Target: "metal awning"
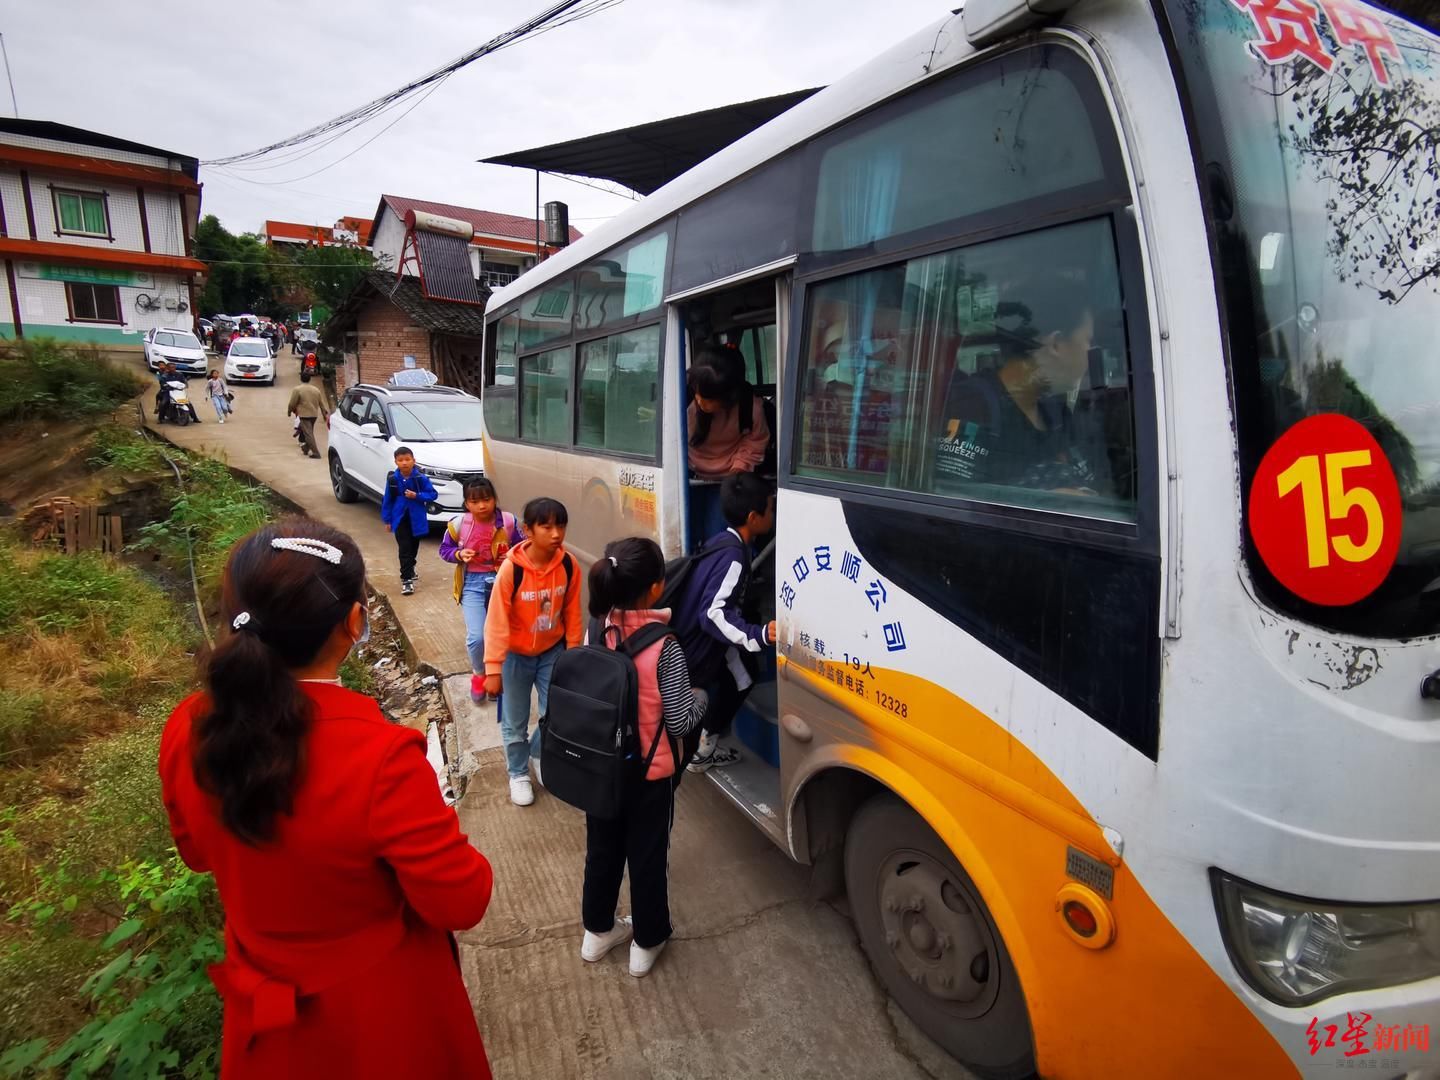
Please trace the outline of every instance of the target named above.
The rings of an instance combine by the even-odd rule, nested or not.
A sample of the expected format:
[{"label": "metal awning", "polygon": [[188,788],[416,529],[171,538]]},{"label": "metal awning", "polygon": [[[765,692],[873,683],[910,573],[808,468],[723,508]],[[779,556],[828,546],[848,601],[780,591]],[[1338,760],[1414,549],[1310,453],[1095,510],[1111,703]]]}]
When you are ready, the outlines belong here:
[{"label": "metal awning", "polygon": [[499,164],[582,177],[611,180],[645,196],[818,91],[812,88],[707,110],[532,149],[483,159],[481,163]]}]

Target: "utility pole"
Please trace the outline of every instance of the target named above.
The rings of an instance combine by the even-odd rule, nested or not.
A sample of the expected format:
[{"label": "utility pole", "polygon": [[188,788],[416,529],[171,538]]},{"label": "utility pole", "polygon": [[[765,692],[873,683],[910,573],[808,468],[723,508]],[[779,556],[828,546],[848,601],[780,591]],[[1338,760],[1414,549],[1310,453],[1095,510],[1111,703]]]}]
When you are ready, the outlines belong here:
[{"label": "utility pole", "polygon": [[19,118],[18,108],[13,81],[13,77],[8,60],[8,51],[5,47],[3,33],[0,33],[0,55],[3,55],[7,78],[12,99],[12,108],[15,118]]}]

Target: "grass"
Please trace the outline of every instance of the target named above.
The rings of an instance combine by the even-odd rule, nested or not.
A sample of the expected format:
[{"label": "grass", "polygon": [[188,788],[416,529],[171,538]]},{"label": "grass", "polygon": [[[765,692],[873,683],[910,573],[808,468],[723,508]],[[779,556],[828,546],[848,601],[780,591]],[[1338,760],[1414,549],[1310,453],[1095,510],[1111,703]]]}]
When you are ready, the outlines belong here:
[{"label": "grass", "polygon": [[[218,958],[220,914],[212,878],[190,872],[176,857],[159,793],[156,763],[160,735],[171,708],[198,684],[192,655],[200,640],[184,592],[173,598],[159,581],[108,555],[68,556],[22,546],[16,537],[0,536],[0,898],[0,1014],[0,1075],[132,1076],[175,1075],[213,1076],[219,1037],[220,1004],[205,976],[205,964]],[[172,571],[188,580],[187,553],[193,545],[202,593],[214,601],[225,557],[234,541],[274,516],[264,489],[238,480],[220,463],[167,450],[182,470],[185,491],[175,496],[168,519],[145,528],[136,546],[159,553]],[[159,448],[135,433],[111,425],[92,436],[90,462],[94,468],[156,474],[162,483],[175,484]],[[361,681],[372,674],[362,664],[348,676]]]},{"label": "grass", "polygon": [[34,767],[76,739],[119,730],[143,703],[186,684],[192,674],[186,656],[189,634],[163,593],[137,572],[96,553],[71,556],[28,550],[8,542],[0,543],[0,766],[9,769]]},{"label": "grass", "polygon": [[8,345],[8,355],[0,356],[0,422],[45,418],[68,419],[106,413],[137,394],[145,384],[133,373],[110,364],[95,347],[62,344],[52,339],[38,337]]}]

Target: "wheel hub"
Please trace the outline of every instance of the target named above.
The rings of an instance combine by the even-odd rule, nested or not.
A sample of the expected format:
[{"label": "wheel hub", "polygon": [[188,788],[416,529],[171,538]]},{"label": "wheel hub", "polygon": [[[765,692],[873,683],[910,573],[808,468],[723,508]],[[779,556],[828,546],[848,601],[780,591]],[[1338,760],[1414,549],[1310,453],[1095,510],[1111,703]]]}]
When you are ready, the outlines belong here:
[{"label": "wheel hub", "polygon": [[995,946],[989,931],[963,887],[949,876],[945,869],[921,852],[894,853],[882,866],[879,883],[880,914],[892,954],[908,979],[958,1014],[969,1017],[983,1014],[993,1004],[998,988],[990,975],[998,969]]}]

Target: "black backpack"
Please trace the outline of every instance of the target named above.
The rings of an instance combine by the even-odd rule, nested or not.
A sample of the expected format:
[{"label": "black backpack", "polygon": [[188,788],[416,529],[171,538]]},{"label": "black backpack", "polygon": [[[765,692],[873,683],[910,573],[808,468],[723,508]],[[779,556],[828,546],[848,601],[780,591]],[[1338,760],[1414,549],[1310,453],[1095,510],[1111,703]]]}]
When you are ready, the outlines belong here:
[{"label": "black backpack", "polygon": [[739,537],[728,531],[712,539],[714,543],[707,541],[690,554],[680,556],[667,562],[665,566],[665,584],[660,597],[656,602],[656,608],[673,610],[686,590],[695,566],[700,560],[717,551],[732,549],[747,557],[743,560],[748,570],[748,547]]},{"label": "black backpack", "polygon": [[545,789],[561,800],[597,818],[614,819],[620,815],[625,787],[631,778],[645,776],[666,731],[662,722],[642,764],[639,760],[639,721],[638,674],[633,657],[674,632],[664,623],[649,623],[612,648],[606,642],[606,635],[619,633],[596,620],[592,625],[589,644],[563,651],[554,664],[548,696],[547,715],[541,718],[541,775]]}]

